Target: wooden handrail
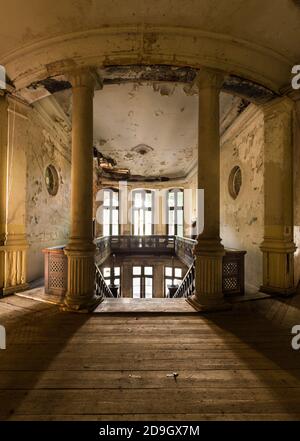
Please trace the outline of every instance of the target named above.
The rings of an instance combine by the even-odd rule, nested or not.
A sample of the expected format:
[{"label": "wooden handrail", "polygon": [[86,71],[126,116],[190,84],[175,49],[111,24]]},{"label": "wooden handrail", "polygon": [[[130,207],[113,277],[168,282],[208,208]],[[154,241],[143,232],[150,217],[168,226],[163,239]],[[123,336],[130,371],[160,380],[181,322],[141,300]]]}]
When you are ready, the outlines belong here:
[{"label": "wooden handrail", "polygon": [[182,298],[182,297],[186,298],[194,294],[195,288],[195,263],[193,262],[186,274],[180,285],[174,295],[173,298]]},{"label": "wooden handrail", "polygon": [[111,298],[115,298],[114,297],[104,278],[100,269],[98,265],[96,263],[95,266],[95,289],[96,295],[103,297]]}]

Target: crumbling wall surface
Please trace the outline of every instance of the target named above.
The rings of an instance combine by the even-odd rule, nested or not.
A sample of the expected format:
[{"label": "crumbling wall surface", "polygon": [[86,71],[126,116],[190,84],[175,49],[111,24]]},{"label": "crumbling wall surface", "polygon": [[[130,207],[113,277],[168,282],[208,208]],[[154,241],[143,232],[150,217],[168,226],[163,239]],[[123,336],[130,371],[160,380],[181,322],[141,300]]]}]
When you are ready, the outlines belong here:
[{"label": "crumbling wall surface", "polygon": [[[237,119],[221,138],[221,238],[225,247],[234,248],[247,251],[245,262],[245,276],[246,288],[247,292],[256,291],[262,283],[262,254],[259,247],[263,240],[264,212],[263,177],[264,120],[262,110],[251,104]],[[242,177],[242,183],[240,191],[237,197],[233,199],[229,192],[229,175],[234,166],[240,166]]]},{"label": "crumbling wall surface", "polygon": [[300,100],[297,100],[295,106],[294,131],[295,136],[294,137],[294,193],[293,191],[294,199],[294,238],[297,249],[295,253],[294,267],[295,273],[295,281],[296,287],[299,283],[300,279],[300,163],[299,159],[300,155]]},{"label": "crumbling wall surface", "polygon": [[[44,262],[42,250],[45,248],[65,244],[69,235],[70,219],[70,194],[71,172],[70,146],[71,140],[69,126],[60,118],[55,115],[55,108],[39,105],[30,112],[28,130],[27,167],[27,186],[26,211],[26,226],[29,245],[28,254],[28,280],[32,281],[44,276]],[[58,172],[59,189],[55,196],[50,195],[47,189],[45,174],[46,168],[52,164]]]}]

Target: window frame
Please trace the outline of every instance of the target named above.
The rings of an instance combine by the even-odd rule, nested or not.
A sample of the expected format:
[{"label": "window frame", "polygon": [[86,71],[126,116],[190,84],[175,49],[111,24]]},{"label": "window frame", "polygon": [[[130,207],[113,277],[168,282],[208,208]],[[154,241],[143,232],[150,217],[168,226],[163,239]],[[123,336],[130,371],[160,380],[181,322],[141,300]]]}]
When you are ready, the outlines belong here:
[{"label": "window frame", "polygon": [[[170,232],[170,211],[174,211],[174,234],[172,234],[172,236],[179,236],[178,231],[178,227],[182,226],[182,236],[179,237],[184,237],[184,190],[181,188],[174,188],[169,190],[168,189],[167,198],[167,225],[168,235],[171,235]],[[174,206],[170,208],[170,194],[173,193],[174,195]],[[178,206],[178,194],[182,192],[182,206]],[[182,210],[182,225],[178,223],[178,212]]]},{"label": "window frame", "polygon": [[[154,234],[154,216],[155,204],[154,191],[147,189],[133,189],[132,192],[132,227],[131,231],[132,235],[137,236],[150,236]],[[140,213],[141,209],[143,214],[143,234],[134,234],[135,230],[135,212],[138,212],[138,231],[140,228]],[[146,226],[146,211],[151,212],[151,234],[145,234]],[[135,207],[135,196],[140,193],[141,195],[141,207]],[[151,206],[147,207],[145,202],[146,200],[146,194],[151,194]]]},{"label": "window frame", "polygon": [[[133,265],[132,268],[132,298],[136,299],[149,298],[153,298],[154,290],[153,291],[154,285],[153,286],[154,278],[154,266],[152,265]],[[134,285],[133,280],[139,278],[140,280],[140,296],[138,297],[134,297],[134,293],[133,291]],[[146,279],[148,278],[152,280],[152,288],[151,297],[146,297]],[[141,268],[141,274],[139,275],[134,275],[134,268]],[[145,268],[147,267],[152,269],[152,273],[151,275],[147,274],[145,274]]]},{"label": "window frame", "polygon": [[[182,267],[174,266],[173,268],[172,265],[165,265],[164,268],[164,294],[166,298],[168,293],[166,283],[167,279],[171,281],[171,285],[174,285],[175,280],[179,280],[180,282],[178,286],[181,284],[184,278],[184,271]],[[181,277],[176,277],[175,274],[176,270],[177,270],[180,269],[181,271]],[[172,274],[169,276],[166,275],[166,270],[167,268],[171,269]]]},{"label": "window frame", "polygon": [[[104,237],[104,211],[107,210],[109,211],[109,222],[108,224],[109,232],[108,236],[116,236],[120,235],[120,199],[119,190],[111,187],[101,189],[103,190],[103,200],[102,207],[103,211],[102,218],[102,231]],[[112,234],[113,232],[113,227],[114,225],[112,221],[113,219],[113,210],[117,210],[118,214],[117,233],[118,234]],[[110,202],[108,206],[104,205],[104,199],[105,201],[104,194],[105,192],[109,192],[110,196],[109,198],[109,202]],[[113,205],[113,199],[114,201],[113,194],[117,194],[118,205],[116,206]]]},{"label": "window frame", "polygon": [[[111,285],[118,286],[119,287],[119,291],[121,294],[121,266],[104,266],[102,269],[102,271],[103,277],[108,286]],[[110,275],[109,277],[105,276],[105,269],[109,269],[110,271]],[[115,275],[116,269],[120,270],[119,271],[119,276]],[[119,280],[119,284],[117,285],[115,283],[116,280]],[[113,270],[114,268],[114,272]]]}]

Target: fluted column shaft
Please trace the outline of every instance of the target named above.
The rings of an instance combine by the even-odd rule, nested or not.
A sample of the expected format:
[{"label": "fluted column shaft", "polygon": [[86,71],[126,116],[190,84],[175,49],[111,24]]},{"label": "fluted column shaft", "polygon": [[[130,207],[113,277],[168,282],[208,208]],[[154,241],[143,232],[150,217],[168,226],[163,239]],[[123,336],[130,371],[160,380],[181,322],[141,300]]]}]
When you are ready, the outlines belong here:
[{"label": "fluted column shaft", "polygon": [[195,294],[189,301],[195,308],[200,310],[218,305],[223,303],[222,284],[222,258],[224,254],[224,248],[221,243],[220,234],[220,146],[219,123],[219,97],[220,91],[223,81],[223,75],[213,70],[202,68],[198,76],[199,104],[198,145],[198,189],[204,190],[204,229],[197,239],[197,243],[194,249],[195,261],[195,279],[196,290]]},{"label": "fluted column shaft", "polygon": [[73,98],[72,111],[72,162],[71,185],[71,233],[69,242],[65,251],[68,257],[68,288],[65,303],[69,310],[92,310],[100,301],[94,296],[94,287],[95,271],[94,264],[95,246],[93,242],[93,101],[95,82],[95,77],[93,71],[86,69],[72,72],[69,76],[72,87]]}]

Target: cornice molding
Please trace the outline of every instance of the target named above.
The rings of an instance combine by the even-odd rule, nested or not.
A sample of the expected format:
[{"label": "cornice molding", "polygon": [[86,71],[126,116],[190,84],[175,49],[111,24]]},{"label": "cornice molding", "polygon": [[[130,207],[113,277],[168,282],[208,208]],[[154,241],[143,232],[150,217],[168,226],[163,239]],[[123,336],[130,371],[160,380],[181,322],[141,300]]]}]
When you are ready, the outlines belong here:
[{"label": "cornice molding", "polygon": [[222,145],[226,143],[228,140],[233,138],[239,135],[251,125],[254,120],[259,116],[263,117],[262,110],[261,106],[253,105],[255,104],[250,104],[234,121],[228,128],[220,137],[220,148],[222,148]]},{"label": "cornice molding", "polygon": [[20,89],[29,85],[34,81],[41,80],[49,76],[47,65],[54,67],[57,62],[56,76],[62,73],[59,69],[59,63],[63,63],[62,54],[69,54],[69,60],[76,67],[122,64],[156,64],[185,65],[197,68],[204,66],[224,71],[259,83],[277,92],[289,81],[291,67],[295,62],[272,50],[242,39],[238,39],[227,35],[203,31],[198,29],[181,27],[168,27],[145,25],[134,25],[130,26],[108,27],[62,35],[40,40],[5,54],[0,58],[0,63],[4,65],[11,79],[15,84],[16,88]]}]

